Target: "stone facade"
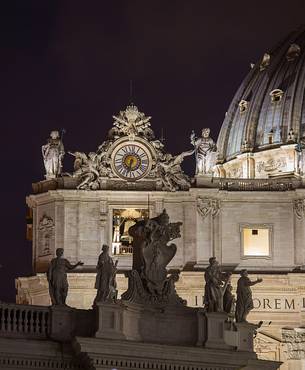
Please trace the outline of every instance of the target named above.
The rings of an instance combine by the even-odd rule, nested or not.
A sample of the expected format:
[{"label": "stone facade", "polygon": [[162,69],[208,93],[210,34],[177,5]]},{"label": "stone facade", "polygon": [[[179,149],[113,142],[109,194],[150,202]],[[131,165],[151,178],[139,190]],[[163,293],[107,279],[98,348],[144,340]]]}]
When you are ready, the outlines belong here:
[{"label": "stone facade", "polygon": [[[200,267],[206,266],[210,256],[214,255],[222,265],[226,265],[238,270],[245,268],[257,271],[290,271],[304,265],[305,259],[302,240],[305,236],[305,219],[298,203],[305,199],[305,189],[283,192],[233,192],[210,189],[192,188],[188,191],[175,192],[103,191],[54,190],[46,193],[28,196],[27,203],[33,210],[33,244],[34,266],[36,272],[45,272],[50,259],[55,255],[55,247],[64,247],[66,258],[72,261],[82,260],[85,264],[84,268],[93,271],[103,243],[112,244],[112,222],[114,209],[137,208],[148,209],[152,217],[160,213],[164,207],[174,222],[183,221],[182,235],[178,242],[178,252],[169,267],[183,269],[188,263]],[[270,252],[268,256],[245,256],[242,250],[241,228],[244,224],[255,229],[268,224],[270,230]],[[42,219],[52,220],[52,237],[48,239],[48,253],[42,253],[46,248],[46,235],[41,231]],[[127,256],[118,256],[120,268],[125,269],[130,267],[131,258]]]}]

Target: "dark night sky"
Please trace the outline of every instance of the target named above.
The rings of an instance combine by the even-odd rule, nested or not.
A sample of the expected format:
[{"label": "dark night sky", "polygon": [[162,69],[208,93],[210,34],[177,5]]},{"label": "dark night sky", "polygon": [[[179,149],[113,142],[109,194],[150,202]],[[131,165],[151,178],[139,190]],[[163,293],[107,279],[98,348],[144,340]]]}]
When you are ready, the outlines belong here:
[{"label": "dark night sky", "polygon": [[[1,3],[0,36],[1,40],[0,77],[1,104],[0,115],[2,143],[1,148],[1,263],[3,267],[0,271],[1,283],[0,300],[15,301],[14,278],[31,274],[31,244],[25,241],[25,196],[31,192],[31,183],[42,179],[44,174],[40,148],[45,142],[51,130],[64,127],[67,131],[64,141],[66,150],[93,151],[105,139],[106,133],[112,124],[112,116],[129,103],[129,80],[133,79],[135,88],[134,101],[141,111],[152,116],[152,126],[157,134],[164,128],[168,152],[177,153],[190,148],[189,137],[192,127],[199,133],[202,127],[211,127],[214,139],[216,139],[225,113],[232,98],[242,79],[249,70],[251,62],[255,62],[270,48],[288,33],[305,21],[305,4],[304,0],[233,1],[168,1],[164,0],[108,1],[25,0],[15,1],[11,0]],[[191,174],[193,166],[191,158],[185,163],[187,171]],[[65,171],[71,170],[71,161],[66,157]]]}]

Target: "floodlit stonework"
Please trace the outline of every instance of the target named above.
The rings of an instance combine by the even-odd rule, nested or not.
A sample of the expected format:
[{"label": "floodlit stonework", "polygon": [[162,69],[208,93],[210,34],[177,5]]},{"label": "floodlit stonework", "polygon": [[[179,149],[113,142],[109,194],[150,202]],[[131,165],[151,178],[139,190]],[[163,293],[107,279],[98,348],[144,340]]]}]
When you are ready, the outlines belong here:
[{"label": "floodlit stonework", "polygon": [[[50,304],[46,272],[57,248],[64,248],[65,257],[72,263],[83,261],[84,265],[68,275],[69,286],[68,305],[80,309],[91,309],[96,293],[94,286],[97,260],[103,243],[109,245],[113,259],[118,261],[117,283],[120,297],[128,288],[126,273],[133,267],[132,238],[127,231],[136,223],[160,215],[165,208],[172,222],[182,222],[179,239],[175,240],[178,250],[168,266],[170,272],[180,273],[176,286],[177,294],[187,301],[191,313],[186,325],[199,325],[199,332],[203,332],[203,321],[196,322],[193,309],[204,312],[204,272],[211,256],[216,257],[225,272],[232,272],[233,295],[241,269],[247,269],[251,279],[263,278],[263,282],[252,289],[254,307],[248,318],[254,324],[262,321],[253,342],[259,358],[283,362],[280,370],[302,370],[305,356],[304,316],[305,312],[305,116],[304,92],[305,88],[305,66],[304,62],[305,34],[303,29],[293,32],[276,50],[266,52],[252,69],[239,88],[227,113],[216,144],[209,134],[209,129],[204,129],[200,138],[192,132],[190,145],[183,153],[176,155],[166,153],[163,141],[156,138],[150,123],[151,119],[132,104],[112,118],[114,122],[107,137],[95,151],[87,154],[80,152],[70,153],[75,157],[74,170],[70,174],[58,169],[52,172],[46,165],[46,180],[33,184],[33,193],[27,197],[27,204],[33,213],[33,268],[36,276],[16,278],[17,304],[46,306]],[[124,335],[141,338],[141,330],[133,330],[129,323],[141,317],[141,309],[137,307],[100,306],[98,341],[91,338],[76,338],[72,346],[80,352],[86,351],[89,360],[99,345],[99,354],[112,353],[112,348],[105,341],[110,332],[121,340]],[[233,341],[240,350],[242,341],[237,341],[252,327],[234,324],[234,330],[227,330],[223,316],[212,313],[207,322],[210,333],[224,330],[224,338],[197,338],[201,344],[226,346]],[[133,363],[124,361],[135,361],[133,347],[120,342],[118,346],[123,353],[131,353],[132,360],[124,358],[120,364],[117,359],[94,359],[95,368],[151,366],[142,358]],[[181,165],[184,159],[192,156],[196,166],[196,173],[193,180],[183,172]],[[150,355],[158,362],[162,356],[160,348],[155,344],[150,347]],[[175,357],[174,349],[168,348],[168,355],[180,365],[185,367],[184,358]],[[205,364],[204,369],[231,369],[235,366]],[[47,158],[49,164],[64,152],[55,149]],[[184,351],[200,360],[202,355],[195,349]],[[121,330],[118,319],[125,316],[126,326]],[[113,317],[114,324],[109,326],[103,317]],[[143,356],[148,355],[146,343],[142,345]],[[167,318],[170,327],[174,317],[171,312]],[[147,339],[148,331],[144,324],[143,338]],[[187,334],[189,339],[195,341],[191,329]],[[160,333],[154,327],[153,335],[156,339]],[[150,322],[150,316],[144,311],[143,316]],[[290,84],[285,84],[289,70]],[[215,353],[204,352],[207,358]],[[200,368],[197,362],[193,368]]]}]

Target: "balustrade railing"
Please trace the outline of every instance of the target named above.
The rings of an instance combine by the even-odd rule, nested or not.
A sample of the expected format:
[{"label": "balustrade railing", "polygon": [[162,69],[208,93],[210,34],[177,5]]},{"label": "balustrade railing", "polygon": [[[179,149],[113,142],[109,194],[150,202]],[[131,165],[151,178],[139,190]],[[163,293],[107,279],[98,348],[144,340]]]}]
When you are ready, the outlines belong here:
[{"label": "balustrade railing", "polygon": [[50,327],[50,315],[48,307],[40,306],[32,306],[2,303],[0,303],[0,336],[19,337],[41,337],[47,337]]},{"label": "balustrade railing", "polygon": [[297,188],[301,186],[301,182],[297,180],[293,179],[234,179],[230,179],[222,178],[214,180],[218,185],[221,190],[238,191],[283,191],[292,190]]}]

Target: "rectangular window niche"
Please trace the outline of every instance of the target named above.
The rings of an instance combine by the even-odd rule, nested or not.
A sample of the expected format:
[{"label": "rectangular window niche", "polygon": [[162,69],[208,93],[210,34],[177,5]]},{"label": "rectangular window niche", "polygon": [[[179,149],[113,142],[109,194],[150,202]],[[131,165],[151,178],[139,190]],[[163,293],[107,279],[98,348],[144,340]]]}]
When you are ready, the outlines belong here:
[{"label": "rectangular window niche", "polygon": [[240,224],[241,246],[241,259],[254,258],[272,258],[272,252],[273,228],[271,224]]}]

